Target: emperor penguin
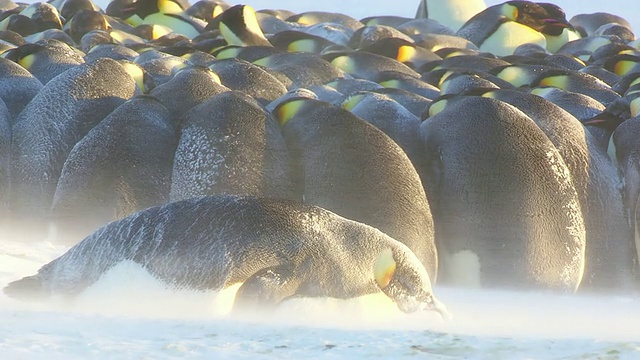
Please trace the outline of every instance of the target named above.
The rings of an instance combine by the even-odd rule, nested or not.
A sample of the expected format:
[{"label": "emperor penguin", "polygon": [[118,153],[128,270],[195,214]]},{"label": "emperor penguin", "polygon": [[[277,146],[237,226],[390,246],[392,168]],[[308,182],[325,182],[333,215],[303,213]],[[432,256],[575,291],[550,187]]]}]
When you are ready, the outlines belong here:
[{"label": "emperor penguin", "polygon": [[619,24],[631,30],[633,30],[629,22],[625,19],[617,15],[603,12],[595,12],[597,13],[583,14],[579,14],[572,17],[569,21],[575,28],[584,37],[595,35],[596,31],[602,26],[608,24]]},{"label": "emperor penguin", "polygon": [[64,163],[52,202],[52,217],[57,229],[56,241],[62,241],[66,244],[75,244],[101,226],[107,223],[127,216],[140,210],[168,202],[173,158],[177,142],[177,130],[171,120],[168,110],[156,99],[147,95],[139,95],[129,100],[117,108],[86,134],[72,149]]},{"label": "emperor penguin", "polygon": [[[420,159],[422,148],[418,131],[421,121],[419,117],[413,114],[399,103],[388,97],[382,94],[365,91],[354,94],[345,100],[342,107],[348,110],[355,115],[372,124],[389,136],[393,140],[403,149],[415,167],[421,166],[423,162]],[[417,174],[421,174],[420,169]]]},{"label": "emperor penguin", "polygon": [[619,99],[620,95],[613,91],[610,86],[605,83],[594,76],[582,72],[559,69],[550,69],[542,72],[535,78],[531,82],[530,87],[542,87],[549,86],[556,87],[561,89],[579,93],[589,96],[599,101],[605,106]]},{"label": "emperor penguin", "polygon": [[206,22],[208,22],[219,15],[231,6],[224,1],[216,0],[201,0],[196,2],[185,10],[186,14],[192,17],[200,19]]},{"label": "emperor penguin", "polygon": [[10,208],[11,180],[10,172],[11,168],[10,152],[11,148],[11,117],[7,107],[0,97],[0,217],[0,230],[9,217],[8,212]]},{"label": "emperor penguin", "polygon": [[348,97],[352,95],[357,92],[374,90],[378,89],[383,88],[380,84],[372,81],[361,79],[338,79],[324,85],[331,87],[340,93]]},{"label": "emperor penguin", "polygon": [[205,101],[211,97],[231,89],[222,85],[220,79],[217,74],[207,68],[198,66],[192,66],[180,70],[168,81],[154,88],[149,94],[156,98],[169,110],[173,124],[177,127],[185,114],[194,107]]},{"label": "emperor penguin", "polygon": [[84,58],[86,62],[91,62],[101,58],[107,57],[118,61],[122,60],[129,61],[133,62],[139,55],[139,53],[131,49],[121,45],[110,43],[95,44],[87,53],[88,54]]},{"label": "emperor penguin", "polygon": [[395,59],[373,53],[362,51],[356,51],[354,52],[334,53],[323,56],[326,60],[330,61],[332,65],[357,78],[360,78],[372,81],[376,81],[378,74],[383,71],[394,71],[406,74],[415,78],[420,78],[419,74],[408,66]]},{"label": "emperor penguin", "polygon": [[52,5],[56,6],[61,16],[67,21],[71,19],[78,11],[84,10],[103,11],[91,0],[64,0],[59,2],[55,1],[50,2]]},{"label": "emperor penguin", "polygon": [[478,46],[481,51],[487,51],[499,56],[511,55],[519,45],[527,43],[534,43],[546,48],[547,42],[544,33],[556,33],[556,29],[572,27],[568,21],[558,12],[550,12],[541,5],[527,1],[508,1],[502,4],[492,6],[479,13],[470,19],[457,31],[456,35],[469,40]]},{"label": "emperor penguin", "polygon": [[187,60],[180,57],[170,55],[152,59],[145,61],[139,61],[145,53],[143,53],[134,61],[138,64],[152,77],[156,85],[160,85],[170,81],[175,74],[180,70],[193,65]]},{"label": "emperor penguin", "polygon": [[58,76],[45,85],[23,110],[17,118],[12,130],[12,182],[13,186],[11,203],[15,213],[21,220],[28,221],[34,220],[42,225],[42,219],[48,216],[56,186],[65,160],[75,144],[83,138],[91,129],[116,108],[136,93],[136,81],[118,61],[105,58],[75,67]]},{"label": "emperor penguin", "polygon": [[423,264],[434,282],[437,276],[438,261],[433,231],[433,224],[429,205],[416,170],[403,150],[381,130],[345,110],[319,100],[303,98],[293,98],[280,103],[273,112],[280,123],[291,157],[294,184],[305,204],[320,206],[347,218],[373,226],[408,246]]},{"label": "emperor penguin", "polygon": [[268,41],[281,51],[296,52],[306,52],[320,54],[326,49],[330,47],[338,47],[339,45],[322,37],[298,31],[290,30],[286,30],[277,33],[269,37]]},{"label": "emperor penguin", "polygon": [[555,4],[549,3],[537,3],[546,10],[549,15],[545,19],[546,25],[542,28],[541,32],[545,37],[547,43],[546,48],[549,52],[554,53],[558,51],[564,44],[581,38],[582,37],[579,32],[575,30],[572,24],[566,20],[566,15],[563,9]]},{"label": "emperor penguin", "polygon": [[557,148],[569,170],[579,199],[585,223],[586,238],[585,273],[580,287],[589,291],[607,289],[629,289],[631,284],[631,272],[632,264],[629,260],[629,230],[624,220],[622,202],[615,167],[598,143],[597,139],[589,133],[579,121],[556,105],[540,97],[512,90],[487,91],[483,96],[501,100],[518,108],[530,117],[540,128]]},{"label": "emperor penguin", "polygon": [[410,91],[394,88],[382,88],[384,89],[373,90],[372,92],[383,94],[387,97],[392,99],[400,104],[408,110],[413,114],[420,117],[424,111],[432,101],[431,99],[418,95]]},{"label": "emperor penguin", "polygon": [[448,318],[446,307],[434,297],[429,276],[414,254],[404,245],[378,230],[364,224],[348,220],[324,209],[278,199],[231,196],[209,196],[189,199],[147,209],[101,228],[58,258],[45,265],[34,275],[13,282],[3,289],[9,297],[25,300],[44,299],[54,295],[75,296],[93,284],[109,269],[124,261],[131,261],[141,266],[171,288],[202,291],[221,290],[236,284],[242,284],[236,295],[234,311],[271,311],[282,302],[293,297],[326,297],[346,299],[373,293],[384,293],[404,312],[436,311]]},{"label": "emperor penguin", "polygon": [[10,125],[12,125],[19,114],[23,109],[43,87],[42,83],[27,70],[14,62],[0,57],[0,99],[2,99],[8,108]]},{"label": "emperor penguin", "polygon": [[308,26],[318,25],[324,23],[331,23],[347,27],[355,31],[364,26],[361,22],[347,15],[334,12],[313,11],[309,11],[293,15],[287,18],[286,21]]},{"label": "emperor penguin", "polygon": [[192,109],[184,117],[174,161],[170,197],[171,201],[186,199],[194,196],[220,194],[251,195],[261,197],[275,197],[295,200],[290,180],[289,157],[284,140],[276,122],[255,99],[239,91],[227,91],[212,97]]},{"label": "emperor penguin", "polygon": [[474,96],[450,102],[446,99],[430,104],[431,116],[420,124],[420,135],[423,141],[425,158],[423,181],[433,212],[437,244],[442,266],[443,283],[485,288],[550,289],[563,292],[576,292],[584,275],[586,235],[579,200],[568,169],[557,149],[540,128],[520,110],[501,101]]},{"label": "emperor penguin", "polygon": [[[612,140],[615,147],[615,153],[618,170],[619,178],[621,182],[621,191],[625,213],[632,234],[631,238],[630,247],[634,264],[633,269],[635,274],[639,274],[640,268],[640,214],[639,210],[640,198],[640,148],[638,145],[637,139],[640,134],[640,112],[634,111],[635,116],[631,117],[620,124],[613,133]],[[636,100],[639,104],[640,100]]]},{"label": "emperor penguin", "polygon": [[464,1],[458,0],[421,0],[415,18],[427,18],[436,20],[442,24],[456,31],[471,18],[487,8],[485,1],[481,0]]},{"label": "emperor penguin", "polygon": [[208,66],[219,76],[221,84],[233,90],[241,91],[253,97],[264,106],[275,100],[287,92],[286,86],[275,77],[260,67],[246,61],[239,59],[225,59],[213,62]]},{"label": "emperor penguin", "polygon": [[45,85],[53,78],[69,69],[74,68],[84,63],[83,55],[65,43],[51,39],[49,40],[44,40],[34,44],[26,44],[2,54],[2,56],[17,63],[26,69],[44,85]]},{"label": "emperor penguin", "polygon": [[213,20],[218,24],[219,30],[229,45],[250,46],[248,45],[269,46],[273,46],[265,37],[259,25],[254,9],[247,5],[236,5],[227,9]]},{"label": "emperor penguin", "polygon": [[361,48],[362,51],[379,54],[396,60],[408,66],[413,69],[417,69],[424,64],[433,61],[442,60],[442,58],[431,51],[415,45],[411,42],[402,39],[394,38],[385,38],[377,41],[368,46]]},{"label": "emperor penguin", "polygon": [[[342,69],[314,54],[306,53],[277,53],[252,62],[256,64],[282,73],[293,82],[288,88],[289,90],[293,87],[306,87],[316,85],[324,84],[339,78],[343,78],[348,76]],[[392,60],[385,58],[390,61]]]},{"label": "emperor penguin", "polygon": [[187,0],[137,0],[131,3],[118,0],[111,3],[107,10],[108,15],[120,17],[132,26],[137,26],[141,24],[157,24],[166,26],[172,29],[176,34],[180,34],[190,38],[196,38],[204,29],[204,24],[192,18],[184,12],[190,5]]},{"label": "emperor penguin", "polygon": [[353,49],[358,49],[366,47],[382,39],[389,38],[396,38],[405,40],[409,42],[413,42],[413,39],[408,35],[390,26],[380,25],[367,25],[357,30],[352,36],[349,41],[349,47]]},{"label": "emperor penguin", "polygon": [[74,14],[73,18],[69,19],[65,25],[65,29],[74,41],[79,44],[82,37],[88,32],[94,30],[100,30],[107,31],[110,27],[105,18],[101,13],[93,10],[80,10]]},{"label": "emperor penguin", "polygon": [[34,34],[38,32],[37,27],[34,21],[30,18],[26,16],[22,15],[18,13],[14,13],[7,16],[4,14],[6,16],[0,23],[0,30],[5,31],[13,31],[25,37]]},{"label": "emperor penguin", "polygon": [[35,2],[22,10],[20,14],[28,17],[33,20],[36,26],[37,32],[41,32],[50,29],[62,29],[62,22],[58,11],[52,4],[40,2]]},{"label": "emperor penguin", "polygon": [[440,95],[440,89],[437,87],[421,79],[415,78],[412,76],[404,73],[393,71],[381,71],[373,80],[386,88],[391,88],[407,90],[420,96],[430,99],[434,99]]}]

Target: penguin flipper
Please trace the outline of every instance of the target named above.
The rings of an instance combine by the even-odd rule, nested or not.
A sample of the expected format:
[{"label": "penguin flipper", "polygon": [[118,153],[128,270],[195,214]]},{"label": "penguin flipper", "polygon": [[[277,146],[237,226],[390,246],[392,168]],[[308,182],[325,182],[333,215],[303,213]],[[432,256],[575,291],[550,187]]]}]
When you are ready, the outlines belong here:
[{"label": "penguin flipper", "polygon": [[2,291],[9,297],[22,300],[38,300],[47,297],[48,294],[43,290],[41,279],[39,275],[32,275],[10,283]]},{"label": "penguin flipper", "polygon": [[295,295],[301,281],[294,273],[291,267],[287,266],[277,266],[260,270],[245,281],[236,294],[233,311],[238,313],[255,312],[256,310],[273,309],[281,302],[285,299]]}]

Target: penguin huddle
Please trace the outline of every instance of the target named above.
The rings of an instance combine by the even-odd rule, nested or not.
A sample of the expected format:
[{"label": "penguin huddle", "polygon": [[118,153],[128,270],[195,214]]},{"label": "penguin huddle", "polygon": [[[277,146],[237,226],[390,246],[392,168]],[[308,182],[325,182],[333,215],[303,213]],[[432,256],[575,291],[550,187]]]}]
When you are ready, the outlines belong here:
[{"label": "penguin huddle", "polygon": [[352,297],[383,291],[404,311],[445,310],[432,294],[432,283],[485,288],[545,289],[557,291],[630,291],[638,287],[640,247],[640,147],[635,144],[640,125],[640,45],[627,21],[611,14],[582,14],[570,19],[554,4],[512,0],[454,19],[455,0],[440,8],[423,0],[416,19],[380,16],[358,20],[338,13],[264,10],[217,1],[113,0],[104,11],[89,0],[64,0],[29,5],[6,2],[0,17],[0,226],[6,230],[28,230],[28,237],[74,245],[65,255],[42,267],[36,275],[11,283],[4,292],[18,298],[78,293],[119,262],[131,259],[173,287],[217,290],[241,282],[237,305],[275,305],[292,296]]}]

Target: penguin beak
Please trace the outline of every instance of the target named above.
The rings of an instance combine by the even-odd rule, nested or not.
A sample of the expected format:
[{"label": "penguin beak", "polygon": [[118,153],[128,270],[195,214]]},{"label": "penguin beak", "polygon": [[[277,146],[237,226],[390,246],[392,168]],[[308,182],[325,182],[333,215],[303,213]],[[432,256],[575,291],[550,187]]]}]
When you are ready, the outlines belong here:
[{"label": "penguin beak", "polygon": [[544,24],[550,25],[555,27],[568,28],[573,29],[573,26],[569,23],[568,22],[557,19],[552,18],[549,18],[542,20],[546,23]]},{"label": "penguin beak", "polygon": [[441,317],[443,321],[448,322],[452,320],[452,316],[450,312],[446,308],[444,304],[434,297],[432,297],[432,302],[424,302],[422,309],[424,311],[434,311],[438,313]]}]

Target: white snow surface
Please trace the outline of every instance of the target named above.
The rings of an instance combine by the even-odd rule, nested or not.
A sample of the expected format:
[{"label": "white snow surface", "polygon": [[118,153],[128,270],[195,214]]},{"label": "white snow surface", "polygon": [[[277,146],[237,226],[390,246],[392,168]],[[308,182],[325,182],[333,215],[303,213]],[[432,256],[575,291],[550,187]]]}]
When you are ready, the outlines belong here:
[{"label": "white snow surface", "polygon": [[[323,299],[297,299],[284,302],[273,315],[241,315],[230,312],[235,288],[218,293],[170,290],[134,263],[122,263],[108,272],[96,283],[76,298],[68,299],[58,298],[40,302],[23,302],[0,295],[0,359],[134,359],[203,358],[211,359],[394,358],[414,357],[436,359],[640,359],[640,298],[636,295],[561,295],[548,293],[475,290],[435,287],[435,295],[448,306],[453,318],[446,322],[434,313],[403,314],[385,296],[373,295],[351,300]],[[39,267],[65,252],[67,248],[46,242],[21,243],[20,239],[0,233],[0,288],[10,282],[35,273]]]}]

